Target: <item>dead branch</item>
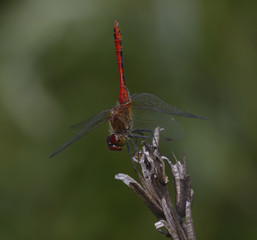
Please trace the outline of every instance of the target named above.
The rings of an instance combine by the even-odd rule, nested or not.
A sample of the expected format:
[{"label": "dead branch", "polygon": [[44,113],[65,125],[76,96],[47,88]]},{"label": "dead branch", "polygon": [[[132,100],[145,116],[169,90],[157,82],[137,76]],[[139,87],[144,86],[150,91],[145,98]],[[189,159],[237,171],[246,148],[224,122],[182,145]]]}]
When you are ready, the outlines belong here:
[{"label": "dead branch", "polygon": [[[156,128],[154,134],[151,146],[145,143],[141,151],[134,156],[133,160],[136,165],[140,166],[140,170],[136,170],[139,181],[138,182],[129,176],[121,173],[115,175],[115,179],[121,180],[135,192],[144,202],[158,220],[155,224],[156,230],[175,240],[196,240],[193,224],[192,213],[193,190],[191,188],[190,177],[186,172],[186,159],[184,153],[183,162],[178,161],[175,155],[173,153],[174,164],[166,157],[161,155],[158,148],[160,136],[160,128]],[[167,185],[169,181],[165,168],[165,162],[167,162],[172,174],[175,194],[175,205],[171,200]]]}]

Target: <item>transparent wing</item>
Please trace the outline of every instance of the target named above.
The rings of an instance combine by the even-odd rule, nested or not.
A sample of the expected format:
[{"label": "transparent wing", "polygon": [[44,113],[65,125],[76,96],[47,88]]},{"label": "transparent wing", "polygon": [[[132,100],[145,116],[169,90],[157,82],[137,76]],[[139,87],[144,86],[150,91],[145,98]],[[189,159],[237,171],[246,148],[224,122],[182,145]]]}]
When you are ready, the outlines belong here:
[{"label": "transparent wing", "polygon": [[133,118],[132,125],[132,129],[135,130],[141,129],[154,131],[155,128],[159,126],[159,127],[164,128],[165,131],[161,134],[161,139],[170,141],[183,139],[184,135],[184,131],[181,125],[170,115],[153,111],[150,111],[141,109],[133,108],[132,106],[132,114]]},{"label": "transparent wing", "polygon": [[139,109],[148,110],[161,113],[167,114],[171,114],[180,116],[187,117],[202,119],[207,119],[205,118],[191,113],[187,113],[165,102],[156,96],[148,93],[139,93],[141,94],[136,94],[132,95],[132,107],[135,109]]},{"label": "transparent wing", "polygon": [[78,130],[84,127],[92,118],[89,118],[81,122],[71,125],[70,128],[72,130]]},{"label": "transparent wing", "polygon": [[[63,145],[61,146],[48,157],[52,157],[54,156],[73,143],[79,139],[83,136],[87,134],[91,131],[97,128],[107,121],[110,114],[111,109],[107,109],[99,113],[93,117],[83,122],[79,123],[77,127],[81,128],[81,130],[79,130],[77,134]],[[74,126],[76,126],[75,124]]]}]

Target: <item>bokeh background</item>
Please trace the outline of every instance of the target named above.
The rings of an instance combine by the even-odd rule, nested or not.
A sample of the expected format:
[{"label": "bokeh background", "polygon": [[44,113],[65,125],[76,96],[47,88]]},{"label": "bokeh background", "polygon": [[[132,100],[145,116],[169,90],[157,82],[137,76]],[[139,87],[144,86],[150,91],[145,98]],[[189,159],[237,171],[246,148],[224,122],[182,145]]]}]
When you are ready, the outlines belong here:
[{"label": "bokeh background", "polygon": [[52,159],[47,158],[52,151],[75,134],[69,130],[69,126],[95,114],[104,109],[113,106],[118,96],[118,77],[112,31],[114,20],[119,20],[123,34],[125,76],[131,93],[150,92],[184,110],[208,117],[208,121],[178,118],[185,131],[185,140],[169,145],[168,158],[173,150],[180,159],[183,151],[187,152],[188,170],[191,176],[195,197],[193,212],[195,228],[198,239],[257,239],[256,204],[257,200],[256,129],[257,26],[257,1],[236,1],[154,0],[150,1],[92,0],[7,0],[0,3],[0,150],[0,240],[28,239],[164,239],[154,228],[155,219],[137,196],[122,183],[114,179],[114,174],[122,172],[134,175],[127,151],[121,152],[108,152],[105,140],[108,133],[107,125],[88,135]]}]

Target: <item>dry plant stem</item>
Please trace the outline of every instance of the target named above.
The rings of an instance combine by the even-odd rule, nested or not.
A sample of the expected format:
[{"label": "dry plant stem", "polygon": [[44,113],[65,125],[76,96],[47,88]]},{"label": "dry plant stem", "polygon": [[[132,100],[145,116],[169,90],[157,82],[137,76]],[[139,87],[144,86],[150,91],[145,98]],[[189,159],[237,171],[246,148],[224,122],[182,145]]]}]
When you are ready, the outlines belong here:
[{"label": "dry plant stem", "polygon": [[[135,163],[140,166],[140,171],[135,168],[140,183],[129,176],[121,173],[116,175],[115,178],[122,181],[134,191],[144,202],[158,220],[155,224],[156,230],[175,240],[196,240],[192,218],[192,212],[193,190],[191,189],[190,176],[186,174],[186,164],[185,153],[183,159],[183,163],[177,160],[174,154],[173,155],[175,163],[174,165],[168,158],[161,155],[158,148],[160,135],[160,129],[159,127],[155,129],[153,141],[151,146],[145,144],[139,154],[136,154],[133,159]],[[169,181],[165,171],[165,160],[167,163],[171,170],[175,192],[175,204],[173,204],[168,191],[167,185]],[[162,230],[164,227],[165,231]]]}]

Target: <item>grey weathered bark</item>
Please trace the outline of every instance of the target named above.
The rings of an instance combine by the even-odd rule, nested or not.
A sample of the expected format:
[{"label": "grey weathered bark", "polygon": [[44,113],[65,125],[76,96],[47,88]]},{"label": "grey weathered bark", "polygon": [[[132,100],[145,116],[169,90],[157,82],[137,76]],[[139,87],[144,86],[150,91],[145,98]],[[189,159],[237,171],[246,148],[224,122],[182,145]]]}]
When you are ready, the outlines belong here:
[{"label": "grey weathered bark", "polygon": [[[156,128],[154,134],[151,146],[146,144],[142,148],[139,153],[133,157],[134,165],[140,165],[140,171],[136,168],[135,168],[139,181],[138,182],[129,176],[125,174],[120,173],[115,176],[115,178],[122,181],[134,191],[144,202],[158,220],[155,224],[155,226],[158,231],[175,240],[196,240],[192,218],[192,211],[193,191],[191,188],[190,177],[186,172],[186,164],[185,153],[183,158],[183,162],[178,161],[174,153],[173,156],[175,163],[173,164],[168,158],[161,155],[158,149],[160,134],[160,128]],[[169,181],[165,171],[165,161],[167,162],[172,174],[175,193],[174,205],[169,194],[167,185]],[[162,228],[167,229],[163,232]]]}]

